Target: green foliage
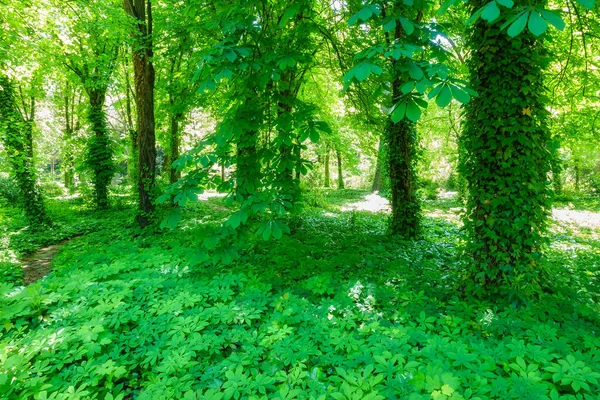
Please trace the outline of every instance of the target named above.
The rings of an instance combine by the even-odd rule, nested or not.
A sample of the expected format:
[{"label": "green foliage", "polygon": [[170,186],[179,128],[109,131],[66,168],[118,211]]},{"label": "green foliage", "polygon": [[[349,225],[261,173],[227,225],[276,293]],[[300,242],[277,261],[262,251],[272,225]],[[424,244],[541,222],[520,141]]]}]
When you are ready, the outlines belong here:
[{"label": "green foliage", "polygon": [[473,259],[471,272],[464,280],[469,291],[482,295],[508,295],[518,303],[540,291],[546,278],[541,267],[541,254],[545,242],[543,238],[549,207],[549,183],[547,179],[552,157],[548,149],[549,133],[547,129],[543,69],[547,63],[547,56],[543,43],[530,34],[524,34],[512,39],[495,26],[479,21],[469,37],[469,46],[472,50],[469,66],[471,71],[471,86],[481,95],[464,107],[466,120],[460,140],[463,147],[461,171],[467,182],[467,209],[465,228],[468,234],[467,252]]},{"label": "green foliage", "polygon": [[0,136],[8,154],[11,165],[11,171],[20,189],[20,203],[24,209],[30,223],[34,229],[39,228],[50,223],[45,210],[42,195],[37,184],[33,156],[33,121],[24,119],[17,106],[13,84],[7,77],[0,75],[0,117],[2,118],[0,128]]},{"label": "green foliage", "polygon": [[[553,293],[531,307],[516,309],[456,296],[462,264],[451,249],[460,237],[458,227],[439,218],[425,217],[426,233],[422,240],[409,242],[386,236],[386,216],[361,212],[344,213],[335,208],[360,198],[365,192],[325,192],[329,213],[313,210],[297,218],[295,232],[277,242],[255,241],[236,263],[226,267],[221,264],[192,268],[187,265],[199,237],[213,233],[224,214],[222,201],[212,200],[183,210],[187,215],[185,229],[131,239],[136,229],[124,228],[121,214],[106,215],[105,224],[65,245],[54,261],[55,272],[38,283],[23,289],[0,283],[0,389],[6,399],[32,398],[186,399],[221,398],[450,399],[594,398],[599,389],[597,300],[600,288],[572,278],[599,273],[597,229],[585,235],[559,224],[554,239],[560,243],[581,242],[579,257],[572,257],[569,249],[555,251],[553,267],[559,279]],[[431,202],[426,212],[446,213],[449,204]]]},{"label": "green foliage", "polygon": [[21,196],[19,187],[13,178],[9,176],[4,174],[0,173],[0,199],[10,203],[14,204],[18,202]]}]

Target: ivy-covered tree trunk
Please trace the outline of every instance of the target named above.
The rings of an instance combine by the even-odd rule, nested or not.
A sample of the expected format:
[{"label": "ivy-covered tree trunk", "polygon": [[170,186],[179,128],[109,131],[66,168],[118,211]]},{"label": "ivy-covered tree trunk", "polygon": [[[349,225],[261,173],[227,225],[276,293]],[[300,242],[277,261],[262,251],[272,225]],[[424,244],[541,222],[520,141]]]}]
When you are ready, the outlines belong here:
[{"label": "ivy-covered tree trunk", "polygon": [[330,185],[330,152],[329,148],[327,148],[324,160],[324,187],[329,189]]},{"label": "ivy-covered tree trunk", "polygon": [[[13,85],[8,78],[0,75],[0,131],[3,143],[10,161],[11,167],[22,196],[22,203],[25,214],[32,228],[36,229],[50,223],[44,205],[43,198],[38,186],[33,157],[33,119],[25,120],[18,108],[15,101]],[[29,117],[34,117],[30,113]],[[33,106],[31,111],[33,115]]]},{"label": "ivy-covered tree trunk", "polygon": [[236,183],[236,195],[241,202],[249,195],[259,188],[261,175],[260,164],[257,153],[258,135],[257,131],[250,130],[248,131],[243,131],[237,144],[235,185]]},{"label": "ivy-covered tree trunk", "polygon": [[155,138],[154,97],[155,73],[152,61],[153,54],[152,33],[152,13],[150,0],[123,0],[124,10],[137,21],[134,37],[138,40],[133,53],[133,59],[135,82],[135,90],[137,102],[137,131],[138,157],[138,180],[137,185],[139,198],[137,219],[139,226],[143,228],[150,224],[154,205],[153,196],[155,181],[156,155]]},{"label": "ivy-covered tree trunk", "polygon": [[[408,238],[416,238],[420,234],[421,208],[417,192],[418,187],[416,171],[417,153],[417,135],[415,123],[405,118],[395,124],[390,118],[385,129],[385,146],[388,152],[387,157],[389,171],[392,213],[389,226],[390,233]],[[394,76],[391,83],[393,103],[402,97],[401,87],[403,83],[400,76],[401,72],[402,62],[395,59],[393,63],[393,69]],[[394,39],[399,42],[404,36],[404,31],[398,23],[394,31]]]},{"label": "ivy-covered tree trunk", "polygon": [[104,106],[106,95],[106,88],[102,89],[88,89],[89,105],[88,118],[93,135],[89,138],[86,159],[86,163],[93,173],[93,180],[95,195],[95,202],[98,208],[104,208],[108,206],[108,187],[115,172],[115,168],[112,156],[112,149],[108,135]]},{"label": "ivy-covered tree trunk", "polygon": [[169,160],[166,162],[169,173],[169,182],[172,184],[176,182],[180,179],[181,174],[178,170],[170,165],[177,160],[180,156],[181,136],[180,138],[179,124],[183,116],[182,114],[176,114],[171,116],[171,121],[169,135],[169,153],[167,159]]},{"label": "ivy-covered tree trunk", "polygon": [[377,156],[376,161],[376,166],[374,174],[372,188],[372,192],[377,192],[381,191],[382,185],[382,166],[383,140],[382,136],[379,141]]},{"label": "ivy-covered tree trunk", "polygon": [[473,261],[466,285],[468,290],[481,294],[507,294],[518,300],[536,290],[541,285],[539,265],[544,231],[549,210],[549,195],[548,174],[550,169],[551,155],[546,146],[549,139],[544,100],[544,83],[543,69],[546,57],[542,40],[526,32],[512,39],[496,24],[490,25],[480,20],[467,40],[472,53],[469,62],[471,87],[480,94],[464,107],[466,119],[460,141],[462,147],[461,171],[467,182],[467,197],[465,227],[468,234],[467,249]]},{"label": "ivy-covered tree trunk", "polygon": [[389,122],[386,132],[386,137],[388,153],[389,171],[392,213],[390,224],[390,232],[394,235],[399,235],[409,238],[416,238],[420,232],[421,209],[417,191],[417,179],[415,170],[416,158],[416,131],[414,123],[405,119],[397,123]]},{"label": "ivy-covered tree trunk", "polygon": [[73,113],[74,111],[70,108],[74,106],[71,101],[71,95],[70,86],[67,80],[65,89],[64,104],[65,129],[64,134],[64,143],[61,167],[63,173],[64,183],[66,188],[72,191],[74,187],[75,166],[74,157],[74,146],[73,139],[75,128],[73,125],[74,118]]},{"label": "ivy-covered tree trunk", "polygon": [[338,190],[342,190],[345,189],[344,181],[343,176],[343,172],[342,157],[341,152],[340,150],[336,148],[336,154],[338,171],[338,175],[337,179],[338,185]]}]

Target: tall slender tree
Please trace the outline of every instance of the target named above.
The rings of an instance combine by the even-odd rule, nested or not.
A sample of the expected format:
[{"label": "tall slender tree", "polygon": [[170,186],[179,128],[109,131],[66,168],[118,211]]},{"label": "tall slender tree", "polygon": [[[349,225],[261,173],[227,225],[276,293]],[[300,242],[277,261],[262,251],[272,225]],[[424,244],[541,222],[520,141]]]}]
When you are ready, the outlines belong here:
[{"label": "tall slender tree", "polygon": [[153,42],[152,35],[153,31],[152,6],[151,0],[123,0],[123,7],[126,13],[134,19],[133,26],[133,36],[134,40],[133,61],[135,82],[137,121],[138,173],[137,187],[139,199],[137,220],[140,227],[145,227],[150,224],[154,207],[154,200],[153,195],[155,182],[156,152],[154,103],[155,70],[153,64]]}]

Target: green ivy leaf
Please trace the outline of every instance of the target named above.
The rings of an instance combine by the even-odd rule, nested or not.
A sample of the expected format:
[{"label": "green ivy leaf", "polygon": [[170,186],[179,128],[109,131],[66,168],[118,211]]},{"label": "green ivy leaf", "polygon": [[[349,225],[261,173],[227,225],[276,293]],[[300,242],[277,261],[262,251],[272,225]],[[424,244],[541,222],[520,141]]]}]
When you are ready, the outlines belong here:
[{"label": "green ivy leaf", "polygon": [[529,17],[528,28],[531,33],[536,36],[540,36],[546,31],[548,27],[548,23],[536,11],[531,11]]},{"label": "green ivy leaf", "polygon": [[507,34],[511,37],[515,37],[517,36],[523,31],[527,24],[528,16],[528,12],[523,12],[521,16],[516,19],[516,21],[511,24],[507,31]]}]

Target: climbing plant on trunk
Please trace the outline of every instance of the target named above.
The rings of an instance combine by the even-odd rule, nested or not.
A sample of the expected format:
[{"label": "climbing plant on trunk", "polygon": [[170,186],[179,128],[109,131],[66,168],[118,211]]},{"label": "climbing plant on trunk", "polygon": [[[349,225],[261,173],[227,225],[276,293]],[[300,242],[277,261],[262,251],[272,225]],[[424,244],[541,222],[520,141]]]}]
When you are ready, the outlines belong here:
[{"label": "climbing plant on trunk", "polygon": [[[435,39],[444,35],[442,31],[435,23],[422,23],[423,16],[431,11],[431,3],[407,1],[402,2],[379,0],[361,3],[361,8],[348,19],[349,24],[358,26],[356,35],[366,35],[364,48],[355,56],[355,66],[343,77],[347,87],[353,83],[359,85],[368,79],[379,82],[375,91],[387,110],[388,120],[383,137],[386,151],[390,184],[392,214],[389,224],[390,234],[413,238],[420,234],[421,207],[417,193],[418,185],[416,170],[418,143],[415,124],[422,114],[421,109],[427,107],[426,97],[435,98],[438,105],[445,106],[454,98],[463,103],[470,101],[469,89],[464,88],[465,83],[450,76],[451,69],[444,63],[447,57],[446,51]],[[364,33],[360,23],[369,25],[368,33]]]},{"label": "climbing plant on trunk", "polygon": [[[467,181],[467,201],[464,222],[468,237],[467,249],[473,259],[467,283],[468,288],[481,294],[501,292],[520,298],[539,288],[543,282],[539,263],[544,240],[543,236],[550,207],[548,177],[551,159],[547,146],[549,137],[544,89],[544,69],[548,60],[543,40],[530,32],[524,32],[515,37],[515,30],[501,28],[501,23],[490,17],[491,25],[481,19],[472,28],[467,43],[472,52],[468,63],[472,88],[480,95],[465,106],[465,120],[460,141],[462,151],[461,172]],[[515,5],[526,5],[522,0]],[[483,3],[472,3],[477,8]]]},{"label": "climbing plant on trunk", "polygon": [[37,183],[33,155],[33,130],[35,107],[35,100],[32,96],[28,105],[28,109],[20,110],[16,101],[13,84],[8,77],[0,75],[0,134],[8,155],[14,176],[21,193],[23,208],[32,228],[35,229],[48,224],[50,220],[45,210],[43,198]]}]

